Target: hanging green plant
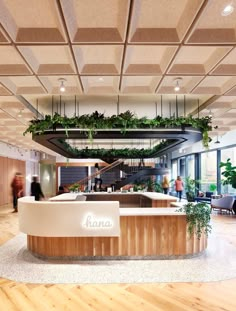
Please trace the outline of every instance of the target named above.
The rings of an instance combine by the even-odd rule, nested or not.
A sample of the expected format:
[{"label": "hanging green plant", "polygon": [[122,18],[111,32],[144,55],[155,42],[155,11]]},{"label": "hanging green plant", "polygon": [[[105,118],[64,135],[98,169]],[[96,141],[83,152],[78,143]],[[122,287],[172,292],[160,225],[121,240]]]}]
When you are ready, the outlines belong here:
[{"label": "hanging green plant", "polygon": [[202,202],[198,203],[190,203],[192,202],[185,204],[185,205],[176,211],[181,212],[187,213],[186,214],[186,218],[188,226],[188,231],[190,235],[194,234],[195,233],[198,239],[200,239],[203,232],[207,237],[209,233],[210,233],[212,228],[210,224],[210,220],[211,210],[210,206],[206,203]]},{"label": "hanging green plant", "polygon": [[112,149],[97,148],[89,149],[88,147],[81,149],[79,149],[68,144],[65,140],[61,139],[59,141],[63,146],[64,150],[65,150],[71,154],[73,154],[78,158],[133,158],[150,158],[156,154],[159,151],[175,142],[175,140],[170,140],[164,141],[152,148],[143,149],[134,148]]},{"label": "hanging green plant", "polygon": [[70,118],[66,116],[62,116],[56,113],[51,117],[50,115],[46,115],[44,119],[40,120],[32,120],[29,126],[23,134],[30,133],[34,135],[37,133],[38,135],[42,134],[47,130],[55,130],[59,127],[63,127],[67,131],[71,128],[77,128],[88,133],[90,141],[97,129],[118,129],[125,135],[128,129],[146,129],[169,128],[181,127],[183,130],[187,127],[192,127],[202,131],[202,138],[203,144],[207,149],[210,140],[208,132],[212,130],[211,123],[211,117],[207,116],[202,118],[194,118],[191,116],[174,118],[176,117],[165,118],[158,116],[153,119],[147,119],[146,117],[138,118],[129,110],[118,115],[113,115],[110,117],[106,117],[102,114],[96,111],[90,115],[87,114]]}]

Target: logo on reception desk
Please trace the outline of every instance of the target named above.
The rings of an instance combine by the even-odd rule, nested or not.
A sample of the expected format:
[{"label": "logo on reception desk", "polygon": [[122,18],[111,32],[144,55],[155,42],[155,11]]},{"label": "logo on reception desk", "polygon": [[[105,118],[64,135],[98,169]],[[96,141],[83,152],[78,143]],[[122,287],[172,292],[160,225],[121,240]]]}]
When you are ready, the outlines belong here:
[{"label": "logo on reception desk", "polygon": [[98,217],[95,215],[91,213],[89,213],[85,215],[83,220],[82,222],[82,226],[89,229],[108,229],[112,228],[114,224],[111,218],[103,217]]}]

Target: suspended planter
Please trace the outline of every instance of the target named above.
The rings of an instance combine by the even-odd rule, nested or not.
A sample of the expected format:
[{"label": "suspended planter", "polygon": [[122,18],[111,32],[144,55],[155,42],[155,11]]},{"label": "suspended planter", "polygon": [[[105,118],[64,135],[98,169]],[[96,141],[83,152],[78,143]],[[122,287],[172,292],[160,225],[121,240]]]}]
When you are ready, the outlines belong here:
[{"label": "suspended planter", "polygon": [[[145,157],[150,157],[159,156],[168,152],[172,151],[181,145],[186,143],[191,144],[203,139],[203,145],[207,147],[210,140],[208,133],[211,129],[211,118],[207,117],[194,119],[192,116],[188,117],[168,118],[162,118],[160,115],[153,119],[149,119],[145,117],[139,118],[129,111],[116,115],[110,117],[106,117],[102,114],[96,111],[90,115],[77,116],[70,118],[61,116],[56,112],[53,117],[47,114],[43,120],[32,120],[31,124],[23,134],[32,133],[33,139],[37,142],[68,158],[80,158],[79,151],[68,147],[66,140],[69,136],[70,140],[77,139],[84,139],[89,138],[91,142],[95,139],[111,140],[120,139],[158,139],[167,141],[164,145],[160,145],[154,150],[145,151]],[[118,156],[118,150],[116,157],[137,157],[136,155],[130,156],[132,152],[140,157],[140,150],[126,151],[127,155],[120,155],[125,152],[122,150]],[[115,151],[111,149],[106,150],[111,155]],[[81,150],[86,154],[86,148]],[[96,149],[93,153],[98,153]]]}]

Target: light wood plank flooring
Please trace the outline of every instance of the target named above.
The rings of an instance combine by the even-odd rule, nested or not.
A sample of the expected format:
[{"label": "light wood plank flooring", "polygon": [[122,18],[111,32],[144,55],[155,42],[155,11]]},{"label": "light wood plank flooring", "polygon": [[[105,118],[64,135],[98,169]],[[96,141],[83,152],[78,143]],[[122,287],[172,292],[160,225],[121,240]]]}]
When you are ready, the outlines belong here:
[{"label": "light wood plank flooring", "polygon": [[[52,285],[19,283],[0,278],[0,311],[16,310],[25,311],[42,311],[55,310],[59,311],[78,310],[84,311],[91,310],[112,310],[117,311],[142,310],[153,311],[151,310],[183,311],[187,310],[218,311],[216,310],[232,311],[236,311],[236,300],[235,296],[236,284],[236,279],[218,282],[202,283],[169,283],[147,284],[118,284],[98,285],[94,284],[90,285],[67,285],[69,284]],[[0,245],[10,239],[18,233],[18,214],[12,214],[11,206],[0,206]],[[228,215],[213,215],[213,222],[214,228],[220,235],[231,243],[236,246],[236,216]]]}]

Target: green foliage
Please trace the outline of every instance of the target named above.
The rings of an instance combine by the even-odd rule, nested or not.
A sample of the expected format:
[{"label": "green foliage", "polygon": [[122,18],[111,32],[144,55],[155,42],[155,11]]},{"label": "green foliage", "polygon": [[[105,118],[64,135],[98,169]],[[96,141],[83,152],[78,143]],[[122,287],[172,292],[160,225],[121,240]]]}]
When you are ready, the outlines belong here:
[{"label": "green foliage", "polygon": [[212,192],[216,191],[217,189],[217,185],[215,184],[210,184],[209,186],[209,190]]},{"label": "green foliage", "polygon": [[133,186],[134,190],[135,191],[147,189],[148,192],[162,192],[162,188],[160,183],[157,182],[152,180],[152,178],[148,178],[147,180],[144,180],[140,182],[136,181]]},{"label": "green foliage", "polygon": [[222,168],[226,169],[222,172],[221,173],[225,178],[222,182],[223,185],[227,185],[229,184],[234,188],[236,188],[236,166],[233,166],[229,157],[226,162],[220,162],[220,168],[224,167]]},{"label": "green foliage", "polygon": [[61,126],[67,130],[70,128],[77,128],[86,132],[91,139],[96,129],[120,129],[121,133],[126,133],[127,129],[133,129],[137,128],[144,129],[148,128],[151,129],[159,128],[182,127],[183,129],[186,127],[193,127],[201,130],[202,134],[203,145],[207,148],[210,140],[208,133],[212,129],[211,124],[211,117],[195,118],[191,116],[174,118],[176,117],[165,118],[158,116],[153,119],[147,119],[146,117],[138,118],[129,110],[118,115],[113,115],[110,117],[106,117],[102,114],[96,111],[90,115],[87,114],[70,118],[66,116],[62,116],[56,113],[51,117],[50,115],[46,115],[43,120],[32,120],[30,125],[23,134],[29,133],[36,134],[41,134],[50,129],[56,130],[56,128]]},{"label": "green foliage", "polygon": [[211,231],[212,227],[211,228],[210,221],[211,209],[209,205],[206,203],[202,202],[200,203],[188,203],[179,209],[177,210],[180,212],[185,212],[186,214],[186,218],[188,226],[188,231],[191,236],[194,232],[196,234],[198,239],[200,239],[203,232],[204,233],[205,233],[207,237],[208,235]]},{"label": "green foliage", "polygon": [[193,201],[199,186],[200,182],[199,180],[195,180],[191,178],[189,177],[191,176],[189,176],[184,179],[184,186],[186,194],[188,201]]},{"label": "green foliage", "polygon": [[69,191],[74,192],[78,191],[80,187],[80,184],[76,183],[74,184],[72,184],[72,185],[68,187]]},{"label": "green foliage", "polygon": [[152,148],[142,149],[135,148],[111,149],[98,148],[88,149],[90,148],[79,149],[70,145],[64,140],[60,139],[60,143],[62,143],[64,147],[69,153],[73,153],[77,158],[104,158],[102,159],[109,158],[130,158],[128,159],[135,158],[149,158],[153,156],[159,151],[166,147],[174,142],[174,140],[172,140],[164,141]]},{"label": "green foliage", "polygon": [[135,182],[134,186],[133,184],[133,189],[135,192],[144,190],[146,186],[146,185],[140,182]]}]

